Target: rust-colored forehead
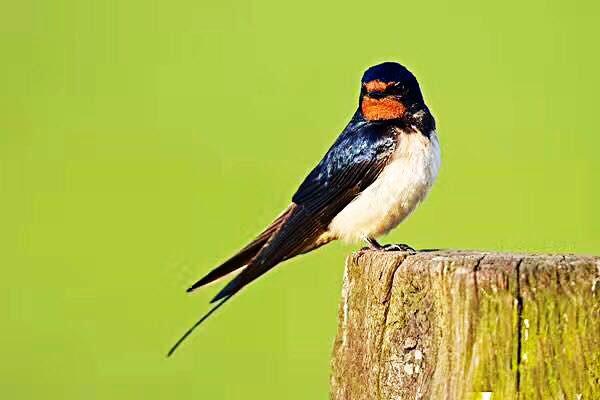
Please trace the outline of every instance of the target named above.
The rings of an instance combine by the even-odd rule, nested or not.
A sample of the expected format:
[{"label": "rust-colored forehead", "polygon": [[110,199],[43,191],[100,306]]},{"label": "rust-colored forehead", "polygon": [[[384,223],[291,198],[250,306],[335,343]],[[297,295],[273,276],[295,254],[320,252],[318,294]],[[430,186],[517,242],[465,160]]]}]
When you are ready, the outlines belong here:
[{"label": "rust-colored forehead", "polygon": [[377,79],[364,83],[363,85],[368,92],[382,92],[386,90],[389,86],[393,86],[396,82],[384,82],[378,79]]}]

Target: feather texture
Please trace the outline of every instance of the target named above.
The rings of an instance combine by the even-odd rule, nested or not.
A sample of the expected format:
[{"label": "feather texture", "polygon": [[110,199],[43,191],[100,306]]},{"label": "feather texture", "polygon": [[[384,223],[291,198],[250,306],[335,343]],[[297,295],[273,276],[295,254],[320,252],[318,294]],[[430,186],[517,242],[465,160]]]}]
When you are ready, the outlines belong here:
[{"label": "feather texture", "polygon": [[436,133],[432,132],[427,136],[417,132],[398,129],[397,145],[389,163],[383,170],[376,180],[334,218],[329,227],[332,234],[341,239],[349,242],[361,240],[368,236],[375,237],[385,234],[395,227],[403,220],[408,217],[420,202],[425,198],[436,178],[440,167],[440,149]]},{"label": "feather texture", "polygon": [[274,232],[278,230],[282,224],[289,216],[294,207],[290,206],[278,217],[255,239],[237,253],[222,264],[212,270],[186,290],[189,292],[221,278],[236,270],[246,266],[256,255],[272,236]]},{"label": "feather texture", "polygon": [[385,167],[393,154],[396,142],[394,130],[387,124],[378,124],[359,122],[353,120],[334,144],[314,170],[309,174],[293,197],[294,207],[290,214],[246,268],[220,291],[212,301],[214,302],[236,293],[248,284],[284,260],[313,249],[333,239],[335,235],[327,235],[331,220],[365,189],[371,185]]}]

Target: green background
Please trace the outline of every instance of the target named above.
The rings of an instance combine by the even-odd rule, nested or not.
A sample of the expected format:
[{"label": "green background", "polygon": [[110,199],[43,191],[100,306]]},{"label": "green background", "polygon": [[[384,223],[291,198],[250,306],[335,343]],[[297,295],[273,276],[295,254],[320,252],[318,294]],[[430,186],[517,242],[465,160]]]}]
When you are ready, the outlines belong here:
[{"label": "green background", "polygon": [[0,5],[0,324],[0,397],[14,399],[204,398],[209,399],[327,399],[329,359],[335,328],[344,257],[356,247],[335,244],[288,262],[248,288],[205,325],[171,360],[163,357],[171,344],[206,308],[216,286],[187,296],[183,289],[244,244],[287,205],[297,185],[325,152],[355,110],[362,70],[385,59],[403,62],[416,74],[436,120],[443,151],[442,171],[432,193],[417,212],[384,240],[429,247],[598,254],[600,241],[599,134],[597,127],[600,60],[598,53],[598,2],[589,1],[419,2],[296,2],[37,1],[5,2]]}]

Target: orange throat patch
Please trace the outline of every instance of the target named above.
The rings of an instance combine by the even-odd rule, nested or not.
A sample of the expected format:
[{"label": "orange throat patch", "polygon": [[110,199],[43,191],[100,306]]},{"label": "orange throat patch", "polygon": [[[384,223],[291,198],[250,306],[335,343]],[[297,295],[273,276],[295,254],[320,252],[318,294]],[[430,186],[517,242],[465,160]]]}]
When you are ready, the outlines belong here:
[{"label": "orange throat patch", "polygon": [[402,117],[406,110],[405,106],[399,101],[391,97],[379,99],[375,99],[367,96],[364,96],[361,103],[361,110],[364,118],[370,121],[377,120],[383,120],[398,119]]}]

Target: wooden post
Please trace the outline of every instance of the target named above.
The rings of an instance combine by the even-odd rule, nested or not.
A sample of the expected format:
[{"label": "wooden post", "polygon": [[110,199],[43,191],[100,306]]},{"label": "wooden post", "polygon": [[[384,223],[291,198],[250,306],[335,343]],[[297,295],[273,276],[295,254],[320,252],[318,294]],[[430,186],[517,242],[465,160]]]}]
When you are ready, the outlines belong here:
[{"label": "wooden post", "polygon": [[585,400],[600,399],[600,257],[565,255],[531,255],[460,251],[434,251],[408,255],[402,252],[361,251],[348,258],[345,272],[338,330],[332,359],[331,394],[332,400],[427,399],[562,399]]}]

